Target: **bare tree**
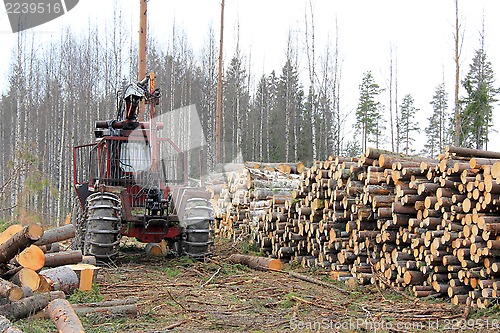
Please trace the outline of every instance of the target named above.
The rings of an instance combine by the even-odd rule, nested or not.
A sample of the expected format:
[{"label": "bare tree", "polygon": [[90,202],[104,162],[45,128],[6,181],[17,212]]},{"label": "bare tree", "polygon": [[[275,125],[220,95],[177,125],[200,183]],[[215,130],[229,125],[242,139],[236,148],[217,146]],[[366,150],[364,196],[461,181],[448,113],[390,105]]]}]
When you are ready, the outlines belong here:
[{"label": "bare tree", "polygon": [[455,73],[455,88],[454,111],[455,133],[454,139],[454,143],[457,147],[459,144],[461,127],[460,120],[460,101],[459,97],[460,77],[460,59],[463,40],[463,32],[461,32],[461,25],[459,21],[459,1],[455,0],[455,10],[454,43],[454,51]]},{"label": "bare tree", "polygon": [[[311,96],[312,101],[316,100],[315,99],[316,91],[315,86],[316,76],[316,72],[315,35],[314,6],[312,0],[309,0],[309,17],[308,17],[306,8],[305,15],[305,29],[306,51],[308,65],[309,77],[309,92]],[[311,130],[312,152],[312,156],[313,160],[317,160],[317,149],[316,126],[316,103],[312,102],[311,105]]]}]

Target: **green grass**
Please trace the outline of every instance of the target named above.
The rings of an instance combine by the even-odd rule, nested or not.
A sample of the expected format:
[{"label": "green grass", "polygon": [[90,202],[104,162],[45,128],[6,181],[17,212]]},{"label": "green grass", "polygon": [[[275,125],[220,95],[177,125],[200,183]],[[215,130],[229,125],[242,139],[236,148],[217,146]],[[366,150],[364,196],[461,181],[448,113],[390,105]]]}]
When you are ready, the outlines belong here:
[{"label": "green grass", "polygon": [[181,274],[181,271],[175,267],[171,267],[167,266],[167,267],[162,268],[163,274],[164,272],[167,277],[171,278],[175,277]]},{"label": "green grass", "polygon": [[496,305],[483,309],[472,308],[471,311],[470,318],[474,319],[488,317],[492,317],[499,318],[500,316],[500,304],[496,304]]},{"label": "green grass", "polygon": [[284,296],[284,300],[281,302],[281,306],[284,308],[290,308],[295,305],[296,301],[292,298],[297,296],[294,292],[290,292]]},{"label": "green grass", "polygon": [[258,246],[256,245],[258,244],[247,242],[241,242],[239,245],[239,246],[241,253],[251,255],[261,256],[263,255]]},{"label": "green grass", "polygon": [[50,319],[41,319],[25,318],[27,319],[22,319],[14,323],[16,327],[17,327],[24,332],[37,333],[45,333],[58,331],[57,330],[54,325]]},{"label": "green grass", "polygon": [[101,294],[100,292],[99,285],[93,283],[91,291],[81,291],[77,289],[73,294],[68,297],[68,301],[71,303],[89,303],[100,302],[104,300],[104,298]]}]

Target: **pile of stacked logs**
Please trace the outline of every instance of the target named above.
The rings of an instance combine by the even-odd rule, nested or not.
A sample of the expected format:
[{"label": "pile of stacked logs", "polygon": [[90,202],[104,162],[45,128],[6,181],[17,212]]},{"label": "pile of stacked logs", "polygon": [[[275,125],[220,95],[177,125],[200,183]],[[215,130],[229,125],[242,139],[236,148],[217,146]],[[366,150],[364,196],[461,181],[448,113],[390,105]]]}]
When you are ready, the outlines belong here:
[{"label": "pile of stacked logs", "polygon": [[279,208],[283,208],[295,189],[299,187],[300,181],[299,172],[303,171],[304,167],[301,163],[280,164],[247,162],[237,167],[225,172],[224,177],[218,177],[219,182],[212,182],[207,188],[212,194],[212,202],[215,213],[215,231],[218,236],[231,239],[241,239],[247,237],[261,225],[265,223],[269,215]]},{"label": "pile of stacked logs", "polygon": [[[84,311],[89,309],[80,309],[76,312],[72,305],[64,298],[76,290],[91,290],[96,268],[96,258],[92,256],[83,256],[81,250],[68,250],[59,242],[71,240],[75,235],[75,227],[71,224],[64,225],[56,228],[45,230],[38,224],[32,224],[27,226],[17,225],[11,225],[4,232],[0,233],[0,326],[2,330],[12,326],[10,320],[16,320],[27,317],[44,310],[43,316],[51,318],[60,332],[79,331],[81,324],[76,313]],[[12,327],[9,332],[21,332]]]},{"label": "pile of stacked logs", "polygon": [[355,280],[362,284],[376,284],[381,288],[401,289],[410,288],[417,297],[434,296],[448,296],[454,304],[470,302],[480,307],[485,307],[498,302],[500,298],[500,186],[496,183],[495,164],[500,162],[500,153],[452,147],[448,147],[446,153],[435,159],[405,156],[379,150],[371,149],[358,158],[331,157],[327,161],[317,162],[306,172],[301,173],[301,183],[285,203],[284,208],[270,206],[265,221],[255,229],[252,238],[266,254],[284,261],[294,260],[301,262],[304,267],[327,267],[332,277],[341,280]]}]

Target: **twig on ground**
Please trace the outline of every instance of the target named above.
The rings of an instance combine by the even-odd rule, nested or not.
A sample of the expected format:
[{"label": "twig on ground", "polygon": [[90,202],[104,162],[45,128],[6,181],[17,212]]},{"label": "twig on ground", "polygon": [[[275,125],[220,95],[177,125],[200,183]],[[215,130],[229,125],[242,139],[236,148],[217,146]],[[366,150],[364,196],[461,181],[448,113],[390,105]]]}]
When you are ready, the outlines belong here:
[{"label": "twig on ground", "polygon": [[315,284],[334,289],[345,294],[350,294],[350,291],[348,291],[334,285],[321,280],[316,279],[312,277],[307,276],[297,273],[291,271],[287,273],[293,277],[301,280]]},{"label": "twig on ground", "polygon": [[219,267],[217,271],[204,283],[199,287],[203,287],[212,281],[215,277],[221,270],[222,267]]},{"label": "twig on ground", "polygon": [[166,290],[167,294],[169,295],[170,299],[180,306],[184,311],[188,311],[188,309],[187,309],[179,302],[173,297],[169,290]]},{"label": "twig on ground", "polygon": [[164,328],[165,331],[168,330],[178,327],[190,321],[188,320],[190,319],[185,319],[185,320],[172,324]]}]

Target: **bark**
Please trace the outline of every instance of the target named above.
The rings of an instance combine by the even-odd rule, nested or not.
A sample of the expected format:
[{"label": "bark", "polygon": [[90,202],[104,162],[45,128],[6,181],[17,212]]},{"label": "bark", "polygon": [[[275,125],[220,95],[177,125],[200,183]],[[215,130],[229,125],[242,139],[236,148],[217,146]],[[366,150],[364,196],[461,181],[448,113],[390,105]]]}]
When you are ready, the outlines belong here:
[{"label": "bark", "polygon": [[47,314],[55,325],[59,332],[64,333],[85,333],[81,322],[71,304],[67,300],[63,299],[56,299],[49,303],[46,309]]},{"label": "bark", "polygon": [[234,254],[229,257],[229,260],[233,263],[237,263],[245,265],[251,268],[258,269],[263,269],[282,270],[282,265],[281,260],[268,258],[251,256],[238,254]]},{"label": "bark", "polygon": [[500,152],[489,151],[485,150],[476,149],[460,147],[451,146],[447,146],[446,148],[446,152],[450,154],[455,154],[462,157],[474,157],[481,158],[496,159],[500,159]]},{"label": "bark", "polygon": [[80,316],[90,314],[97,314],[105,316],[119,317],[121,316],[132,317],[136,317],[138,312],[137,309],[137,304],[121,304],[123,305],[101,306],[86,306],[78,305],[74,307],[75,312]]},{"label": "bark", "polygon": [[38,312],[45,308],[53,298],[65,298],[64,293],[60,294],[44,293],[40,293],[30,297],[24,298],[20,300],[1,306],[0,307],[0,313],[11,319],[15,319],[16,320],[20,319],[25,318]]},{"label": "bark", "polygon": [[35,242],[41,238],[43,234],[43,230],[41,226],[36,224],[34,224],[25,227],[16,233],[2,244],[0,244],[0,263],[5,263],[9,261],[16,256],[16,254],[20,252],[30,245]]},{"label": "bark", "polygon": [[62,267],[51,268],[40,272],[41,279],[42,277],[41,287],[43,291],[48,287],[50,291],[63,291],[67,294],[69,294],[79,287],[79,282],[77,274],[70,267],[66,266],[60,266]]},{"label": "bark", "polygon": [[38,246],[46,245],[57,242],[67,240],[74,237],[76,232],[74,224],[63,225],[63,226],[47,230],[43,234],[43,235],[39,240],[34,243]]},{"label": "bark", "polygon": [[72,264],[76,264],[82,261],[82,254],[81,250],[73,250],[69,251],[59,252],[53,253],[49,253],[45,254],[45,267],[54,267]]}]

